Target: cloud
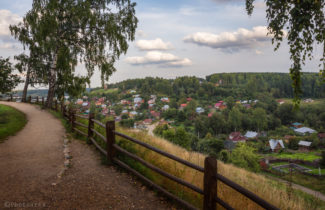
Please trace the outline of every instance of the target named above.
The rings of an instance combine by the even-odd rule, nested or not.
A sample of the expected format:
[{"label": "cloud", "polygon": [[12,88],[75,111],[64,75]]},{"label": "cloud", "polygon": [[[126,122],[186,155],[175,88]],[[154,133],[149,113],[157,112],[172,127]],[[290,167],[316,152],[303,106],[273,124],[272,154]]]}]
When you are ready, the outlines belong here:
[{"label": "cloud", "polygon": [[250,30],[244,28],[240,28],[234,32],[223,32],[219,34],[208,33],[204,32],[198,32],[187,36],[182,40],[187,43],[193,43],[198,45],[205,46],[216,49],[220,49],[227,52],[233,52],[238,51],[242,49],[247,49],[256,47],[264,44],[264,42],[269,41],[271,37],[267,35],[268,31],[266,26],[257,26]]},{"label": "cloud", "polygon": [[9,29],[9,26],[15,24],[16,24],[22,21],[22,19],[19,15],[15,14],[8,10],[0,10],[0,39],[4,41],[9,41],[11,38],[11,33]]},{"label": "cloud", "polygon": [[169,50],[173,48],[172,44],[169,42],[163,42],[162,39],[158,38],[157,39],[151,40],[140,40],[136,42],[136,46],[141,50],[145,51],[158,50]]},{"label": "cloud", "polygon": [[186,58],[180,58],[170,53],[165,53],[157,51],[150,51],[145,54],[145,56],[139,56],[129,57],[125,59],[126,62],[132,65],[151,65],[156,64],[160,67],[179,67],[188,66],[192,65],[192,61],[190,59]]},{"label": "cloud", "polygon": [[147,34],[142,30],[137,30],[136,35],[137,37],[141,37],[142,38],[147,36]]}]

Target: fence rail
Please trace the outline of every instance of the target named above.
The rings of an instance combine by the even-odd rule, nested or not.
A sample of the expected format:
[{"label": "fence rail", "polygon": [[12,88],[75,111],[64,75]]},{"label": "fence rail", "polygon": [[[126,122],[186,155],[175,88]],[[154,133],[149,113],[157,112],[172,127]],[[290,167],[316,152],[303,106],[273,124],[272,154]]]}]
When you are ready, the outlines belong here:
[{"label": "fence rail", "polygon": [[[84,136],[87,138],[88,143],[93,144],[102,154],[106,156],[108,161],[116,164],[135,175],[142,180],[168,197],[173,199],[183,206],[188,209],[197,209],[196,207],[181,199],[162,187],[153,182],[131,167],[117,158],[116,153],[117,152],[121,153],[138,162],[150,169],[169,179],[190,189],[204,196],[203,203],[203,210],[216,210],[216,202],[228,210],[233,210],[234,208],[218,197],[217,193],[218,185],[218,180],[237,191],[265,209],[272,210],[278,210],[278,208],[241,186],[218,173],[217,172],[217,159],[210,157],[205,158],[204,168],[161,150],[143,142],[119,132],[115,130],[115,121],[109,121],[105,124],[102,123],[94,119],[94,114],[90,114],[87,116],[76,114],[75,110],[69,109],[61,103],[60,103],[62,115],[71,125],[71,129]],[[195,186],[149,163],[138,156],[122,148],[115,143],[116,135],[137,144],[168,158],[203,173],[204,177],[203,189]],[[95,139],[95,136],[106,142],[106,148],[102,148]],[[105,129],[105,135],[102,134],[94,128],[94,123]],[[88,126],[77,121],[76,118],[88,119]],[[75,127],[78,126],[87,128],[88,132],[86,133]],[[56,100],[52,109],[58,111],[58,103]],[[40,103],[44,105],[44,97]],[[29,97],[28,102],[32,101],[31,97]],[[36,102],[39,102],[38,97]]]}]

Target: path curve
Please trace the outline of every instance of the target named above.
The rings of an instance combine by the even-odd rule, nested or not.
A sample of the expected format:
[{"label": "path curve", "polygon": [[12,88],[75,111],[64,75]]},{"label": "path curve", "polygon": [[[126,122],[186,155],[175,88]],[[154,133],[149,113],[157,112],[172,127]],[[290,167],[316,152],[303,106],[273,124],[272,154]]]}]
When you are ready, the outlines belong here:
[{"label": "path curve", "polygon": [[13,136],[0,145],[0,210],[9,207],[44,207],[50,209],[174,209],[175,207],[163,198],[158,196],[152,191],[148,189],[131,176],[118,170],[112,166],[106,166],[101,164],[101,157],[94,147],[91,147],[80,140],[70,139],[69,148],[71,156],[72,154],[71,166],[59,180],[58,176],[64,167],[63,143],[66,135],[65,130],[60,121],[45,110],[41,110],[38,106],[23,103],[1,102],[0,103],[14,107],[26,114],[28,121],[24,129]]}]

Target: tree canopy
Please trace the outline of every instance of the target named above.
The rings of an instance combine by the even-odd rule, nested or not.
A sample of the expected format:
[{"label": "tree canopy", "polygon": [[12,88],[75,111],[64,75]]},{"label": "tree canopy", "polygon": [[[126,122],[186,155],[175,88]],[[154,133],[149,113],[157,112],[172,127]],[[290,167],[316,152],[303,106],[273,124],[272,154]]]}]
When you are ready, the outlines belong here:
[{"label": "tree canopy", "polygon": [[9,92],[17,86],[20,81],[19,75],[13,74],[14,68],[13,68],[11,63],[9,60],[9,58],[3,59],[5,58],[0,57],[0,93],[5,93]]},{"label": "tree canopy", "polygon": [[[280,44],[283,40],[285,34],[287,33],[287,41],[290,48],[290,58],[292,62],[290,70],[290,73],[293,84],[295,97],[295,101],[298,102],[299,96],[302,92],[301,87],[301,74],[302,67],[305,63],[306,59],[314,59],[313,53],[315,44],[319,45],[323,47],[322,55],[320,59],[319,69],[324,81],[325,79],[325,17],[324,13],[325,5],[325,1],[321,0],[265,0],[266,6],[266,16],[268,23],[268,27],[269,33],[273,35],[272,43],[275,43],[275,51],[279,48]],[[246,9],[248,14],[251,15],[254,8],[253,4],[255,0],[246,0]]]},{"label": "tree canopy", "polygon": [[[73,93],[81,88],[85,82],[89,83],[89,79],[97,68],[100,71],[102,80],[108,80],[108,77],[115,71],[114,64],[121,54],[126,53],[129,40],[134,40],[135,32],[138,20],[135,16],[135,4],[129,0],[86,0],[82,1],[72,0],[34,0],[32,8],[25,16],[22,23],[11,27],[12,34],[26,46],[36,46],[39,51],[38,56],[45,64],[49,64],[50,68],[47,74],[47,82],[49,86],[48,101],[48,106],[51,106],[54,95],[56,94],[60,96],[67,90],[72,90]],[[83,77],[75,74],[75,68],[78,63],[84,64],[87,71],[87,75]]]}]

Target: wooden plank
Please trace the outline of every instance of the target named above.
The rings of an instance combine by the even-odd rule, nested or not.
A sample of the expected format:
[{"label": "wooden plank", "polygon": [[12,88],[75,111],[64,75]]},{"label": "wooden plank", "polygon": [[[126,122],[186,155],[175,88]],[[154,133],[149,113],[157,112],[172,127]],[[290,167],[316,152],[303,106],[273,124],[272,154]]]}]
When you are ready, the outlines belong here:
[{"label": "wooden plank", "polygon": [[107,142],[106,137],[100,133],[96,130],[91,128],[92,133],[93,132],[98,136],[104,141]]},{"label": "wooden plank", "polygon": [[175,176],[170,174],[155,166],[145,161],[139,157],[127,151],[115,144],[112,146],[118,151],[126,155],[139,162],[145,166],[158,173],[180,184],[189,188],[190,189],[203,195],[203,190],[183,180]]},{"label": "wooden plank", "polygon": [[185,165],[201,172],[204,172],[204,168],[201,167],[192,163],[182,159],[178,157],[163,151],[154,147],[150,145],[133,138],[119,132],[115,131],[115,134],[119,136],[129,140],[146,148],[156,152],[164,156],[176,161]]},{"label": "wooden plank", "polygon": [[106,138],[107,142],[106,146],[107,146],[106,150],[108,155],[107,156],[107,160],[112,163],[115,156],[115,148],[113,146],[115,143],[115,132],[114,134],[115,128],[115,121],[109,121],[107,122],[106,123]]},{"label": "wooden plank", "polygon": [[236,210],[229,205],[229,204],[222,200],[218,197],[217,196],[216,194],[215,197],[215,201],[221,205],[223,207],[228,210]]},{"label": "wooden plank", "polygon": [[101,147],[99,145],[95,140],[95,139],[91,137],[90,139],[92,143],[96,146],[96,148],[100,150],[100,152],[106,156],[107,156],[107,152]]},{"label": "wooden plank", "polygon": [[87,138],[88,135],[80,130],[76,128],[73,128],[75,131],[82,135],[86,136]]},{"label": "wooden plank", "polygon": [[162,193],[166,196],[174,200],[183,206],[187,209],[192,210],[197,210],[197,208],[183,200],[177,197],[163,188],[158,185],[154,183],[150,180],[135,170],[130,167],[126,164],[116,158],[113,159],[113,160],[116,164],[132,173],[142,180]]},{"label": "wooden plank", "polygon": [[97,120],[93,119],[92,121],[98,125],[104,128],[106,128],[105,125]]},{"label": "wooden plank", "polygon": [[82,126],[80,127],[88,128],[88,126],[77,121],[73,122],[77,125]]},{"label": "wooden plank", "polygon": [[87,116],[76,114],[75,115],[75,116],[83,119],[88,119],[88,114]]}]

